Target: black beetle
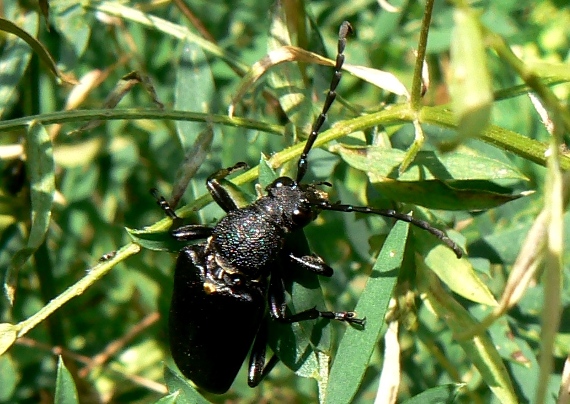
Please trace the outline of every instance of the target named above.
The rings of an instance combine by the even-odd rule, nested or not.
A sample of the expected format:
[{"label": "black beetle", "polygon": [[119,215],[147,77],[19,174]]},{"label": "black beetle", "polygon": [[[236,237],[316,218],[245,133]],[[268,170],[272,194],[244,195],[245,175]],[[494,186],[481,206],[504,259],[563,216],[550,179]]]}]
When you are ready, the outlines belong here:
[{"label": "black beetle", "polygon": [[316,187],[327,183],[301,183],[307,169],[307,157],[336,95],[335,91],[340,80],[347,34],[352,30],[350,24],[344,21],[339,30],[338,51],[333,77],[322,111],[316,120],[298,162],[296,179],[281,176],[266,188],[267,195],[240,209],[219,182],[235,171],[246,167],[246,163],[238,163],[232,167],[221,170],[208,177],[206,185],[215,202],[227,213],[214,227],[199,225],[176,226],[180,219],[155,189],[151,190],[161,208],[174,220],[171,236],[180,241],[207,240],[201,243],[185,246],[179,253],[176,264],[169,322],[170,347],[173,358],[181,372],[198,386],[210,392],[221,394],[229,389],[250,349],[248,383],[252,388],[259,383],[278,361],[275,355],[266,363],[265,359],[268,330],[268,316],[279,322],[292,323],[320,317],[348,322],[363,326],[365,319],[357,318],[353,312],[338,312],[320,311],[314,308],[291,315],[286,314],[285,291],[283,281],[284,273],[292,264],[322,276],[332,277],[333,271],[319,256],[296,254],[285,242],[286,235],[301,229],[315,219],[321,210],[370,213],[407,221],[432,233],[444,242],[460,257],[463,251],[441,231],[428,223],[391,210],[380,210],[329,202],[327,194]]}]

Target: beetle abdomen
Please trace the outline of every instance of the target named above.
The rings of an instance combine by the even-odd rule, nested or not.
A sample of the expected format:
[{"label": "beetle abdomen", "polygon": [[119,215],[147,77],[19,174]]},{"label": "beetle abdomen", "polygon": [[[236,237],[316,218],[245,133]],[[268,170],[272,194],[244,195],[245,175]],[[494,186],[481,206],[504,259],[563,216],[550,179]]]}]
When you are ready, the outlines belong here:
[{"label": "beetle abdomen", "polygon": [[260,285],[245,280],[243,285],[234,283],[228,284],[228,279],[212,279],[212,271],[207,275],[205,243],[186,247],[179,254],[175,271],[173,296],[171,304],[169,322],[170,346],[173,359],[182,373],[199,387],[211,392],[221,394],[228,390],[246,357],[261,323],[265,310],[264,284]]}]

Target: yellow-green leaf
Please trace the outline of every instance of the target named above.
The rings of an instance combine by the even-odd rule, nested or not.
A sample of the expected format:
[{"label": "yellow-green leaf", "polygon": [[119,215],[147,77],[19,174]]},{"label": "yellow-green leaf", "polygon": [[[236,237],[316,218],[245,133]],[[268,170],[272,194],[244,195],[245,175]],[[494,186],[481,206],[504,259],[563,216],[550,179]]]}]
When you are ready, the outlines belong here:
[{"label": "yellow-green leaf", "polygon": [[487,68],[484,41],[477,15],[471,10],[467,8],[457,8],[454,13],[454,27],[452,32],[450,53],[451,59],[451,75],[449,85],[453,110],[458,123],[457,129],[459,137],[463,139],[478,136],[485,128],[489,124],[493,99],[490,76]]}]

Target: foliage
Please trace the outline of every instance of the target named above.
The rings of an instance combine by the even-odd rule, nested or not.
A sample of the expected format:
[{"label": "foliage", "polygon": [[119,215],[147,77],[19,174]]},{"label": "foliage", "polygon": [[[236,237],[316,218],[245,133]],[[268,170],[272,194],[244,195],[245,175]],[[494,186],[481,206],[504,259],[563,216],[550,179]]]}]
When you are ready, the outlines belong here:
[{"label": "foliage", "polygon": [[[569,352],[567,329],[570,297],[565,288],[570,270],[564,244],[569,160],[564,144],[570,132],[568,48],[570,11],[557,1],[417,2],[256,2],[157,1],[119,2],[44,0],[37,11],[24,1],[2,3],[0,70],[0,162],[3,175],[0,193],[0,265],[5,283],[0,328],[0,402],[36,402],[50,396],[57,402],[325,402],[330,403],[388,401],[394,387],[399,401],[551,402],[556,398]],[[338,28],[345,19],[356,29],[347,46],[345,72],[324,130],[309,157],[310,181],[331,181],[331,200],[409,212],[442,228],[467,251],[460,260],[431,234],[375,216],[325,212],[305,230],[311,249],[335,268],[335,276],[308,290],[300,283],[291,284],[291,309],[297,311],[323,300],[336,310],[355,309],[369,320],[365,331],[321,321],[271,329],[271,347],[283,360],[257,389],[247,387],[245,365],[227,395],[201,395],[174,370],[165,340],[175,245],[164,235],[170,225],[148,191],[154,186],[181,206],[177,213],[190,221],[213,224],[223,213],[205,192],[205,178],[216,170],[244,160],[253,168],[230,179],[250,201],[257,181],[266,185],[278,170],[286,176],[293,172],[312,121],[321,108],[332,71]]]}]

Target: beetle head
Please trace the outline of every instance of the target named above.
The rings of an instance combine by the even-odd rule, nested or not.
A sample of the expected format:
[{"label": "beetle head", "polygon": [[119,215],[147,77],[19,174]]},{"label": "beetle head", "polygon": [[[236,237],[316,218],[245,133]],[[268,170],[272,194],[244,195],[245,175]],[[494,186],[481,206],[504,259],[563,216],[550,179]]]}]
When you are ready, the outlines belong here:
[{"label": "beetle head", "polygon": [[266,189],[269,199],[277,203],[270,205],[278,205],[280,208],[280,215],[285,224],[288,229],[293,230],[304,227],[316,218],[321,209],[317,207],[328,200],[328,194],[315,186],[329,183],[300,184],[291,178],[287,177],[280,177],[271,183]]}]

